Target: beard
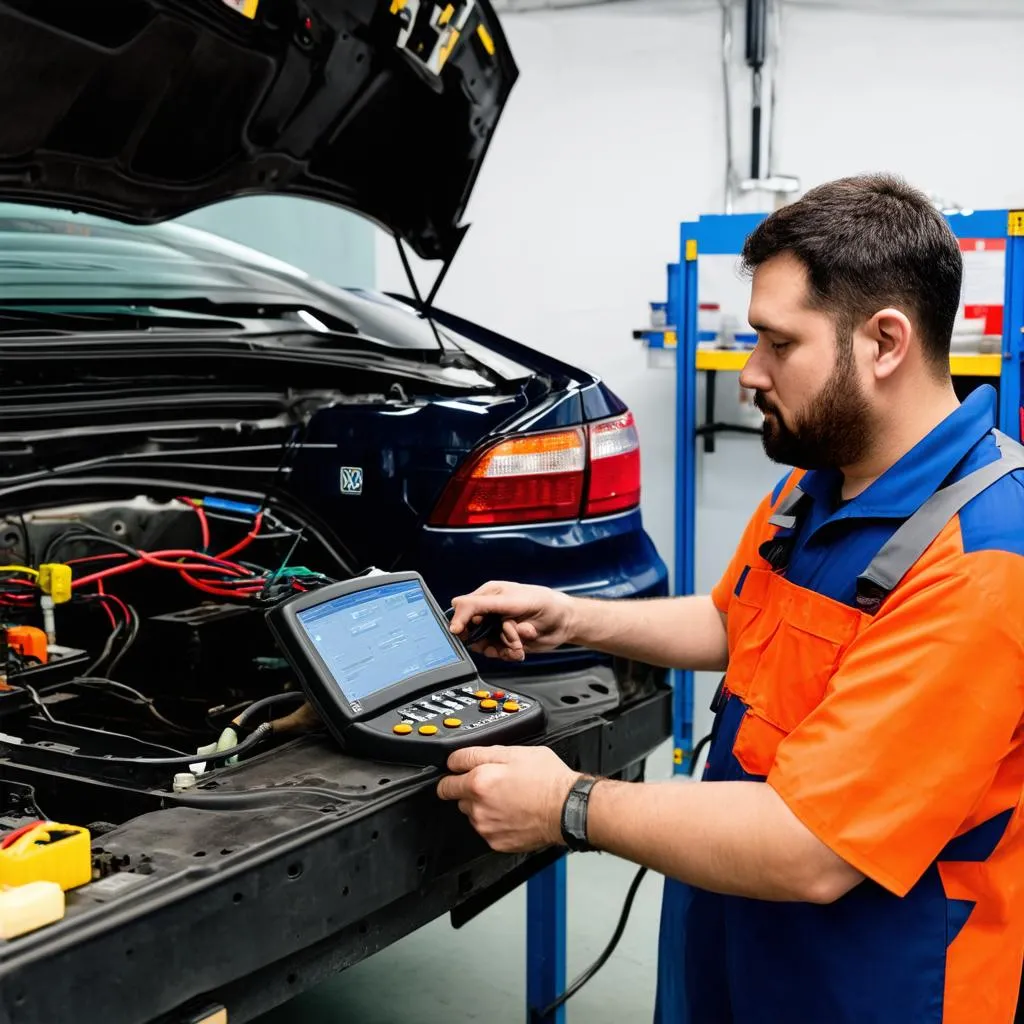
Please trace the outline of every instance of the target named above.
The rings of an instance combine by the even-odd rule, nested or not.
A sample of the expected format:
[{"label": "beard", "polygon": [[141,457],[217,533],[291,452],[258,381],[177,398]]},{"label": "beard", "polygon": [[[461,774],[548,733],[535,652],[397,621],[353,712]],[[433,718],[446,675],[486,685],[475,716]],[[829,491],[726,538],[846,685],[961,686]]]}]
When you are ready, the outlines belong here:
[{"label": "beard", "polygon": [[840,345],[840,353],[833,373],[819,392],[795,418],[792,428],[787,426],[777,408],[760,392],[755,392],[754,404],[765,416],[762,432],[762,442],[766,455],[775,462],[805,470],[834,469],[852,465],[861,460],[871,445],[872,433],[869,406],[855,373],[851,347]]}]

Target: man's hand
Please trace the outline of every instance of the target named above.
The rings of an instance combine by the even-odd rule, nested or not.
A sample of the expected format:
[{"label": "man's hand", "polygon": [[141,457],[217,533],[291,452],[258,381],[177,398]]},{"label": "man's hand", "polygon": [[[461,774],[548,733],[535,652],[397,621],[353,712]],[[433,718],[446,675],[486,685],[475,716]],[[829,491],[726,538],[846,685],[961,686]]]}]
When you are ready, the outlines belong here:
[{"label": "man's hand", "polygon": [[578,775],[547,747],[492,747],[462,748],[450,756],[447,767],[456,774],[442,778],[437,791],[441,799],[455,801],[477,831],[495,851],[509,853],[531,852],[561,842],[561,811],[567,795]]},{"label": "man's hand", "polygon": [[729,659],[725,618],[707,595],[641,600],[589,598],[569,595],[547,587],[492,580],[470,594],[453,599],[452,632],[463,637],[470,625],[482,621],[484,616],[497,615],[503,623],[499,642],[485,640],[473,645],[474,651],[510,662],[523,662],[527,653],[550,651],[564,644],[573,644],[647,664],[695,670],[724,671]]},{"label": "man's hand", "polygon": [[572,616],[572,599],[563,593],[546,587],[508,582],[489,582],[472,593],[453,600],[453,616],[450,627],[457,636],[464,633],[469,625],[480,621],[485,615],[496,614],[503,619],[501,647],[482,641],[473,648],[490,657],[511,661],[523,661],[526,653],[552,650],[569,641]]}]

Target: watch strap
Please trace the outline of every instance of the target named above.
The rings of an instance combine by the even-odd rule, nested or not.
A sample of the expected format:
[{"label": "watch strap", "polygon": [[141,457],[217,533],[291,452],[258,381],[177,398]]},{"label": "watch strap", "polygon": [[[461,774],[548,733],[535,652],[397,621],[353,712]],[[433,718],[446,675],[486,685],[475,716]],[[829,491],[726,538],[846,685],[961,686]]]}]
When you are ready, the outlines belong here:
[{"label": "watch strap", "polygon": [[593,849],[589,842],[587,824],[589,796],[599,779],[593,776],[583,775],[578,778],[567,795],[563,806],[561,818],[561,831],[563,839],[569,849],[578,852],[588,851]]}]

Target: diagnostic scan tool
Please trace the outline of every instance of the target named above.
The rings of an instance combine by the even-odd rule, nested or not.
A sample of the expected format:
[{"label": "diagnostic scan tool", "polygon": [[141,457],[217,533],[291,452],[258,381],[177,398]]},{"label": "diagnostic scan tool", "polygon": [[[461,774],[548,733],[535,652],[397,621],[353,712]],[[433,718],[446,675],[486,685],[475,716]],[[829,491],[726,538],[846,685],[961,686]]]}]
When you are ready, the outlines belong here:
[{"label": "diagnostic scan tool", "polygon": [[373,574],[335,584],[285,600],[267,612],[268,623],[313,706],[346,751],[377,760],[443,766],[452,750],[465,746],[520,743],[542,734],[546,723],[544,708],[526,696],[485,686],[465,646],[449,630],[448,621],[416,572]]}]

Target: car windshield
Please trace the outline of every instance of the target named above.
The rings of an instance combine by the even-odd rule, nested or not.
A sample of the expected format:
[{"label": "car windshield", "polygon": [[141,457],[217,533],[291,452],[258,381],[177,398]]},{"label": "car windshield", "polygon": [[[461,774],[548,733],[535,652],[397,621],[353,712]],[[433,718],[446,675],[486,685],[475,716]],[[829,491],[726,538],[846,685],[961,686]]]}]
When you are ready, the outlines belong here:
[{"label": "car windshield", "polygon": [[[60,331],[135,329],[149,325],[187,329],[245,326],[252,331],[254,320],[263,320],[263,330],[307,330],[357,334],[388,347],[429,351],[438,349],[438,338],[426,319],[408,316],[408,308],[372,291],[376,229],[363,219],[325,204],[295,198],[258,196],[222,202],[172,222],[154,225],[132,225],[96,216],[26,204],[0,203],[0,303],[5,309],[5,332],[45,333],[48,326]],[[445,344],[460,344],[450,330],[441,332]]]}]

